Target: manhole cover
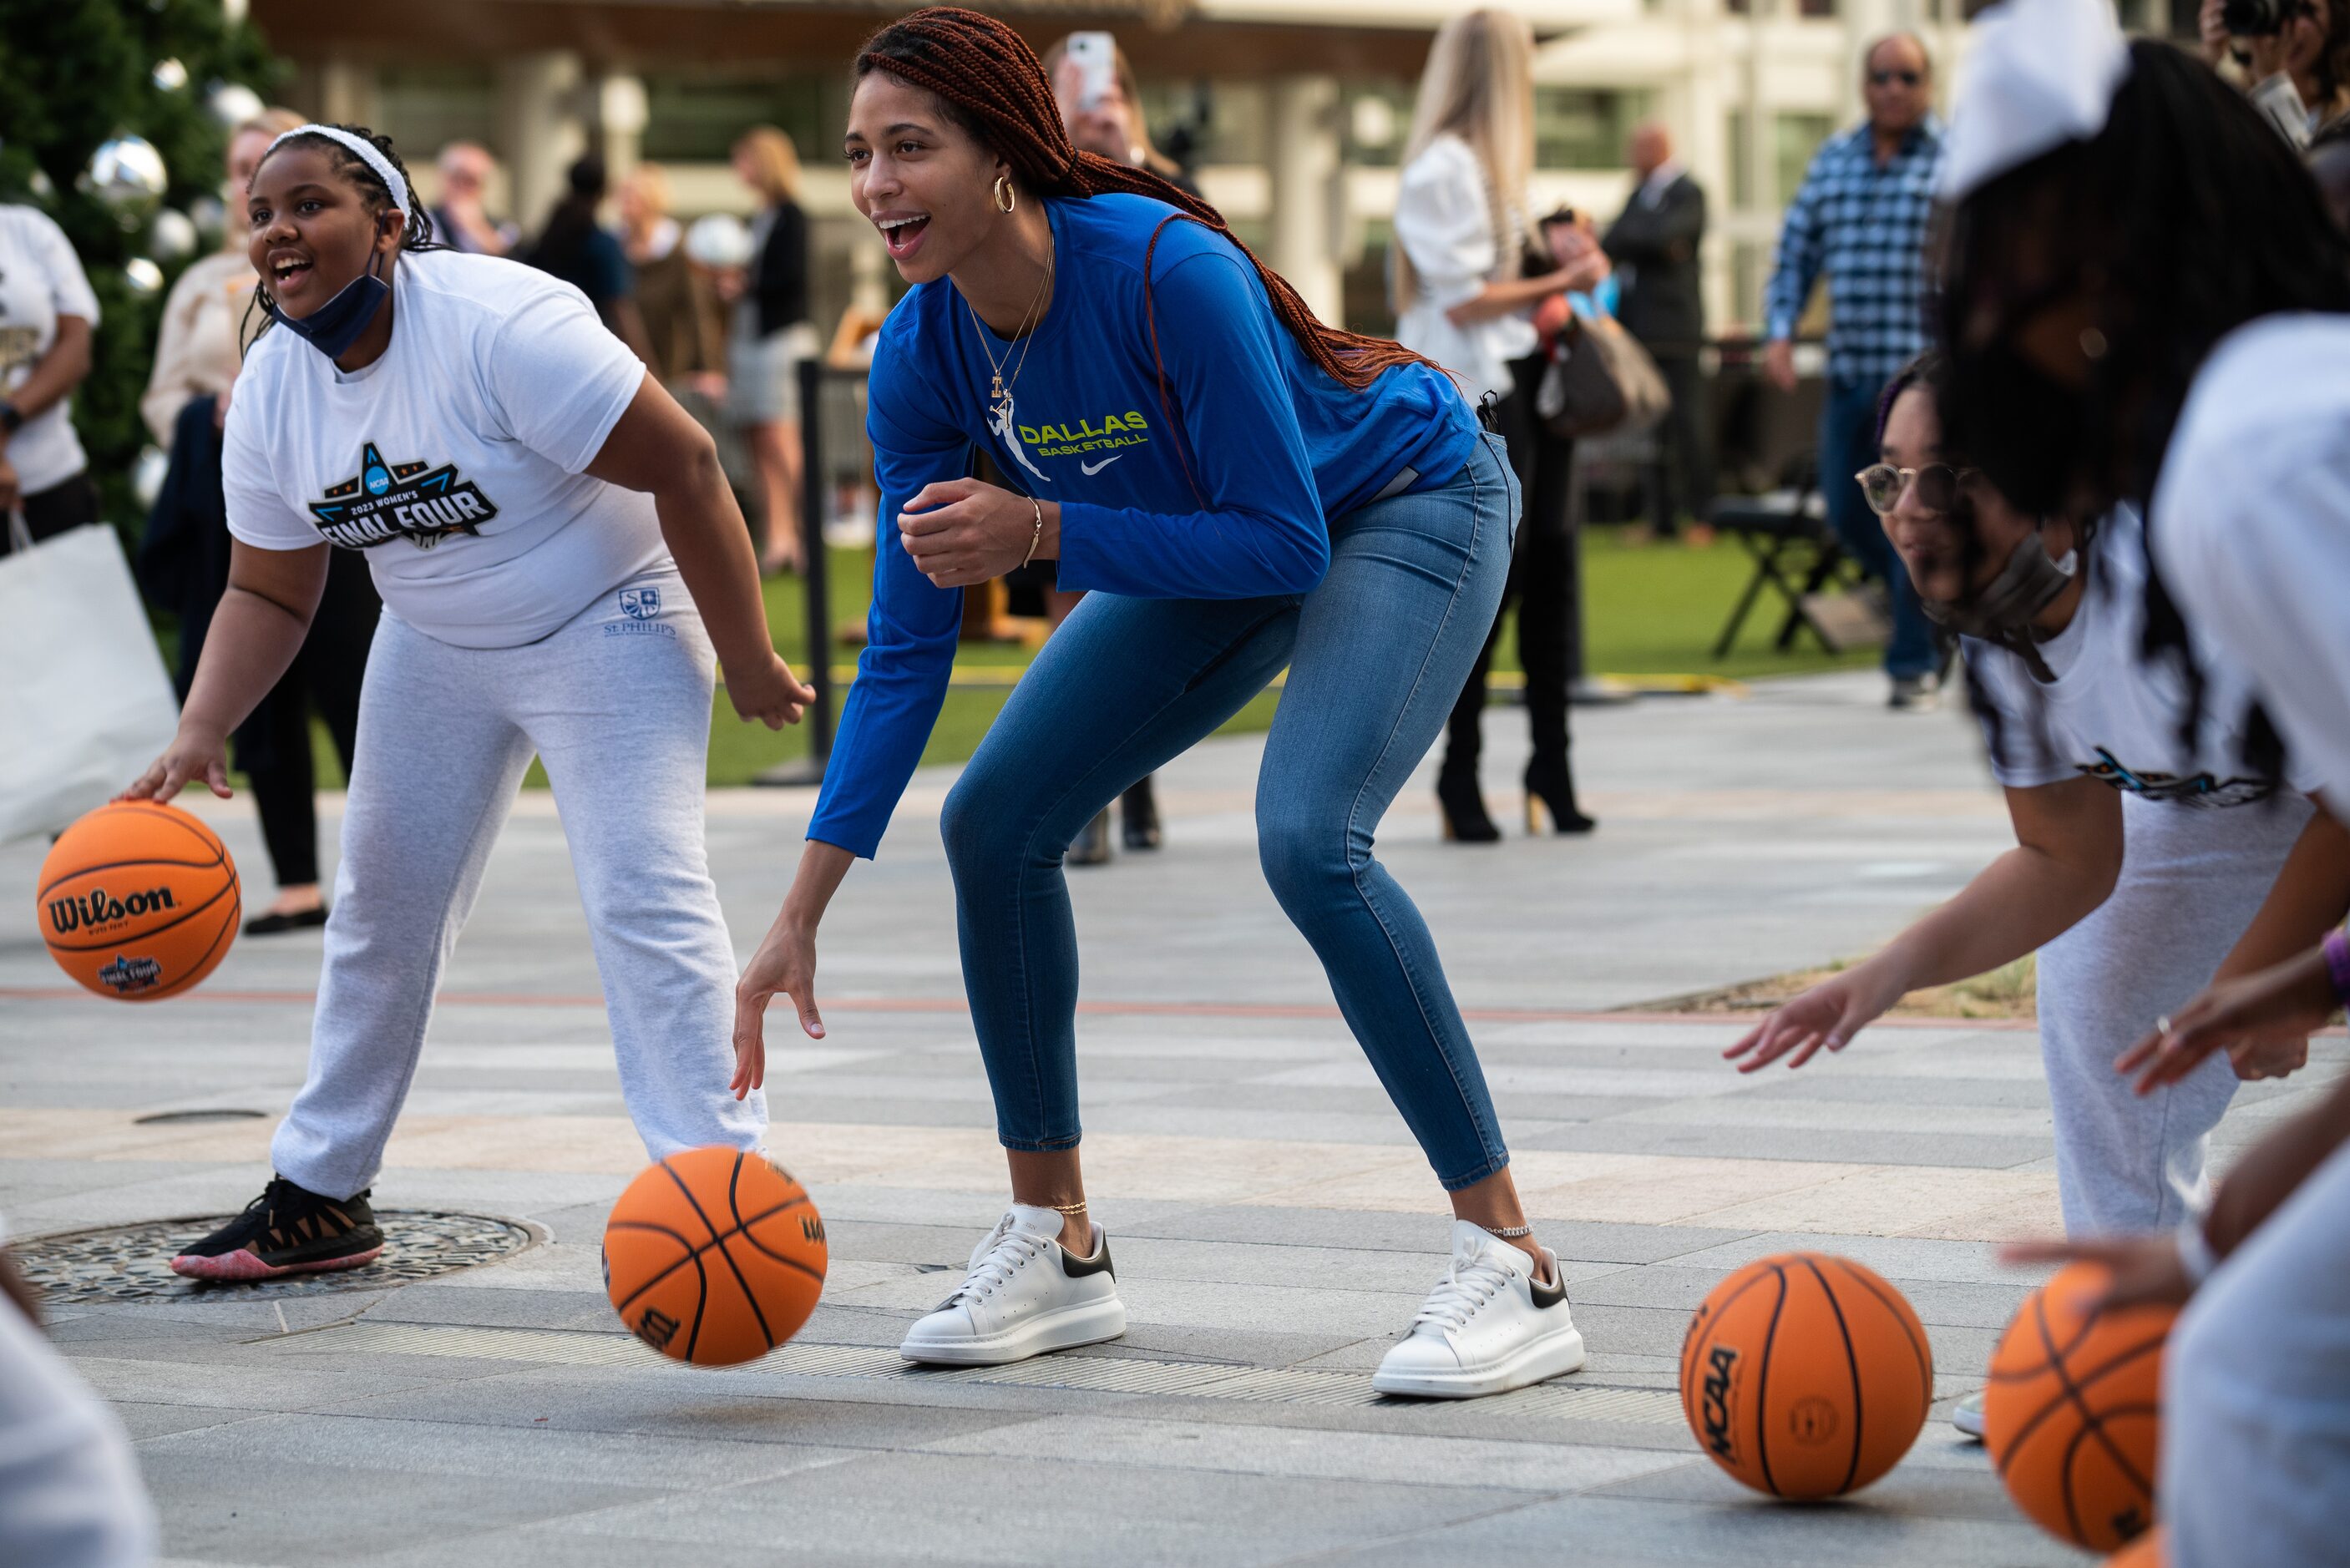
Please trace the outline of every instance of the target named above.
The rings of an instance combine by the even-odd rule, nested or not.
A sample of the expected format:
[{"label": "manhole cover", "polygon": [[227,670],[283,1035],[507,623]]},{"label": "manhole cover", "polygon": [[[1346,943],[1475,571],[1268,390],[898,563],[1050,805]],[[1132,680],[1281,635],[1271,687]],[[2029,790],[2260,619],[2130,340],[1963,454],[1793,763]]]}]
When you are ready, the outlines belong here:
[{"label": "manhole cover", "polygon": [[236,1108],[199,1108],[156,1113],[134,1118],[136,1125],[202,1123],[264,1118],[265,1113],[258,1110]]},{"label": "manhole cover", "polygon": [[375,1263],[362,1268],[257,1283],[213,1285],[184,1279],[169,1272],[168,1262],[180,1247],[226,1222],[229,1216],[208,1216],[58,1234],[18,1241],[10,1249],[14,1260],[47,1302],[107,1303],[167,1299],[245,1301],[384,1289],[476,1266],[520,1252],[543,1239],[543,1234],[522,1223],[465,1213],[379,1210],[376,1216],[386,1235],[386,1251]]}]

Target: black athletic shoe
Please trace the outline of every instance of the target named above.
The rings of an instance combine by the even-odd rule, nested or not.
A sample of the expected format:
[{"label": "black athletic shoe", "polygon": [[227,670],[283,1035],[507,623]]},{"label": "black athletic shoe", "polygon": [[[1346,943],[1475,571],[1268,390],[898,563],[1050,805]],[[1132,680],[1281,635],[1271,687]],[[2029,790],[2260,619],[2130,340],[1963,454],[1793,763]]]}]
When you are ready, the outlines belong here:
[{"label": "black athletic shoe", "polygon": [[1147,775],[1121,795],[1122,842],[1129,851],[1148,851],[1159,848],[1162,841],[1162,830],[1156,806],[1152,775]]},{"label": "black athletic shoe", "polygon": [[254,937],[270,936],[296,930],[322,928],[328,923],[329,910],[323,905],[307,909],[290,913],[269,912],[255,916],[244,922],[244,934]]},{"label": "black athletic shoe", "polygon": [[172,1271],[185,1277],[215,1282],[255,1282],[302,1273],[357,1268],[374,1262],[383,1251],[383,1235],[375,1222],[366,1190],[342,1201],[320,1196],[278,1176],[235,1220],[195,1243],[171,1261]]}]

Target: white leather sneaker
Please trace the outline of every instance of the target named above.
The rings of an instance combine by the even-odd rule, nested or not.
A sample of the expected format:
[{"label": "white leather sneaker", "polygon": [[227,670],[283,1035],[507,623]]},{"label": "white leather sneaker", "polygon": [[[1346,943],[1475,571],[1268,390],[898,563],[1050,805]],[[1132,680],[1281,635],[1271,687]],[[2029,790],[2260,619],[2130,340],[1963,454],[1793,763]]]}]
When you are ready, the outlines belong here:
[{"label": "white leather sneaker", "polygon": [[1017,1362],[1041,1354],[1117,1338],[1125,1332],[1126,1322],[1105,1233],[1095,1227],[1096,1251],[1091,1259],[1074,1258],[1058,1244],[1063,1217],[1053,1209],[1014,1204],[974,1251],[965,1280],[939,1307],[915,1324],[900,1345],[900,1355],[911,1361],[967,1366],[989,1366]]},{"label": "white leather sneaker", "polygon": [[1534,1262],[1524,1251],[1469,1221],[1454,1221],[1452,1261],[1402,1340],[1389,1350],[1373,1379],[1373,1387],[1382,1393],[1440,1398],[1468,1398],[1504,1392],[1582,1368],[1586,1358],[1583,1338],[1574,1324],[1563,1282],[1545,1287],[1534,1279]]}]

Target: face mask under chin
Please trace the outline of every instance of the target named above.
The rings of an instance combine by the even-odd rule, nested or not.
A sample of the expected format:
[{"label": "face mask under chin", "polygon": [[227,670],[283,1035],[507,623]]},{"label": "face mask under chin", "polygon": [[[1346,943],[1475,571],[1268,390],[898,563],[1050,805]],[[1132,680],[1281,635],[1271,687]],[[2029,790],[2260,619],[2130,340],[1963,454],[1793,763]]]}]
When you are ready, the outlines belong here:
[{"label": "face mask under chin", "polygon": [[1929,618],[1953,632],[2006,647],[2023,659],[2037,679],[2049,682],[2055,679],[2038,652],[2033,620],[2070,586],[2081,557],[2076,550],[2060,559],[2050,557],[2036,529],[2021,538],[1998,573],[1980,589],[1958,600],[1922,599],[1919,603]]},{"label": "face mask under chin", "polygon": [[273,300],[264,304],[268,315],[279,325],[295,333],[330,359],[338,359],[362,336],[391,294],[390,283],[377,274],[380,257],[372,257],[369,269],[306,317],[296,319],[280,310]]}]

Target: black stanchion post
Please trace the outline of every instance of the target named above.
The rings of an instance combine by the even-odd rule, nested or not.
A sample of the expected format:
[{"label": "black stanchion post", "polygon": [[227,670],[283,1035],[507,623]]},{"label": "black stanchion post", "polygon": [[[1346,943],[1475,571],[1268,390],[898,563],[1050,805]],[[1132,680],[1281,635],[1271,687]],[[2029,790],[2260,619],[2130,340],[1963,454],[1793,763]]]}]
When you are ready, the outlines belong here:
[{"label": "black stanchion post", "polygon": [[807,652],[796,673],[816,691],[816,700],[801,721],[810,746],[805,761],[782,763],[754,774],[752,783],[764,786],[817,785],[824,778],[833,738],[833,726],[827,567],[824,533],[827,482],[822,441],[822,399],[826,369],[822,359],[808,358],[796,364],[804,464],[800,503]]}]

